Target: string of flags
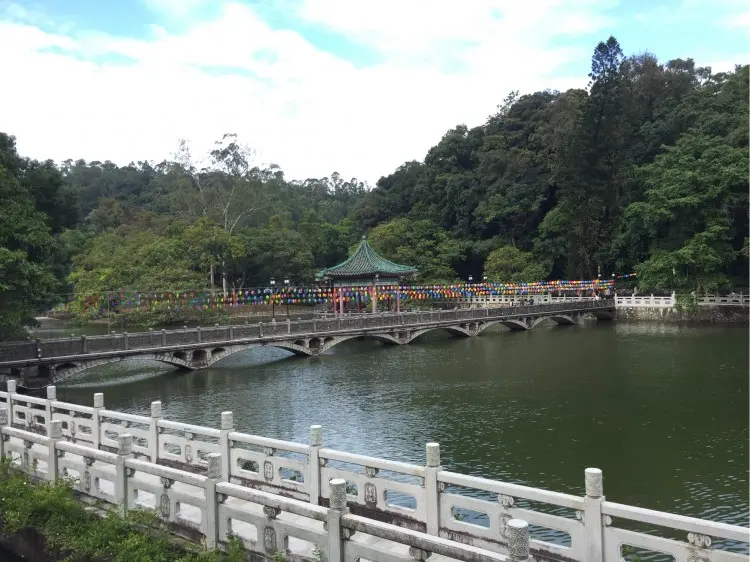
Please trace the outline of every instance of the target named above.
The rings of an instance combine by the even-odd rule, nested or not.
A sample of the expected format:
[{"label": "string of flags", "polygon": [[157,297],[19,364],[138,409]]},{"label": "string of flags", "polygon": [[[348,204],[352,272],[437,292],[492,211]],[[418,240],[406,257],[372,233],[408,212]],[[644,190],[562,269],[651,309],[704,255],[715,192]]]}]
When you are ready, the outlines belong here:
[{"label": "string of flags", "polygon": [[[117,311],[148,310],[155,308],[167,308],[175,310],[200,310],[242,308],[263,305],[299,304],[308,305],[331,303],[342,298],[345,303],[351,302],[368,303],[373,297],[372,287],[349,287],[337,288],[314,286],[293,287],[285,286],[235,290],[226,294],[208,291],[128,292],[109,292],[80,299],[84,311],[99,310],[103,312],[109,309]],[[387,286],[378,286],[375,292],[378,301],[395,300],[398,295],[400,302],[454,299],[510,295],[530,295],[557,292],[584,294],[612,290],[616,280],[634,277],[634,273],[590,280],[563,280],[522,283],[495,283],[491,282]]]}]

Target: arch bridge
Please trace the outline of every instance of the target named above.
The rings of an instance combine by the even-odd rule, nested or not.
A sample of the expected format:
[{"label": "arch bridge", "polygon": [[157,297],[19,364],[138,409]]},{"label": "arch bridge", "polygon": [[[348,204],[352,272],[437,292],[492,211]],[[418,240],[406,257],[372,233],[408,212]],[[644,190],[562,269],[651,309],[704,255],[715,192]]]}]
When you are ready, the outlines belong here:
[{"label": "arch bridge", "polygon": [[189,328],[96,336],[29,341],[4,344],[0,346],[0,372],[13,378],[32,378],[32,373],[49,383],[60,382],[81,371],[97,366],[132,358],[150,359],[190,370],[204,369],[231,355],[255,347],[276,347],[300,356],[318,355],[345,341],[353,339],[373,339],[389,345],[405,345],[434,330],[444,330],[459,337],[474,337],[493,325],[502,325],[514,331],[530,330],[546,321],[566,326],[578,324],[587,316],[602,320],[613,320],[615,312],[614,301],[573,302],[497,308],[478,308],[400,313],[338,315],[305,320],[222,326]]}]

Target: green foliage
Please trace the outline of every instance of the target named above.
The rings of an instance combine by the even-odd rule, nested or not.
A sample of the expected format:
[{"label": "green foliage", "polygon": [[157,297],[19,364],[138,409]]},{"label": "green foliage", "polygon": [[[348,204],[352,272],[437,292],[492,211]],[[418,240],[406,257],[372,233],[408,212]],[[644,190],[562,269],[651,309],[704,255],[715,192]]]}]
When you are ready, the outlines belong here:
[{"label": "green foliage", "polygon": [[700,308],[696,294],[695,293],[683,294],[678,294],[675,298],[675,309],[687,318],[692,318],[697,314]]},{"label": "green foliage", "polygon": [[[57,246],[50,229],[45,214],[36,209],[33,195],[9,169],[3,166],[3,160],[15,157],[14,146],[10,143],[9,154],[0,153],[0,245],[0,340],[19,338],[25,335],[24,326],[34,325],[33,313],[45,304],[49,295],[58,287],[54,264]],[[0,134],[0,141],[8,138]]]},{"label": "green foliage", "polygon": [[399,218],[375,227],[368,236],[368,241],[376,251],[380,252],[383,256],[399,264],[414,266],[418,268],[420,282],[449,282],[456,279],[455,265],[463,259],[467,249],[466,244],[456,240],[447,232],[428,220],[414,220],[406,218]]},{"label": "green foliage", "polygon": [[229,543],[226,556],[217,551],[207,551],[197,546],[177,543],[170,537],[164,522],[151,511],[143,510],[131,511],[124,519],[111,511],[101,518],[88,510],[73,495],[70,481],[60,480],[54,483],[46,482],[31,484],[27,476],[11,469],[8,458],[0,460],[0,513],[2,517],[2,533],[11,535],[25,528],[33,528],[45,535],[48,552],[69,561],[104,560],[116,562],[129,562],[135,560],[148,560],[156,562],[218,562],[222,560],[238,562],[244,559],[244,551],[238,538],[232,538]]},{"label": "green foliage", "polygon": [[548,274],[548,269],[536,262],[533,255],[528,252],[524,252],[513,246],[502,246],[492,251],[487,258],[484,267],[484,273],[491,282],[528,282],[544,280]]}]

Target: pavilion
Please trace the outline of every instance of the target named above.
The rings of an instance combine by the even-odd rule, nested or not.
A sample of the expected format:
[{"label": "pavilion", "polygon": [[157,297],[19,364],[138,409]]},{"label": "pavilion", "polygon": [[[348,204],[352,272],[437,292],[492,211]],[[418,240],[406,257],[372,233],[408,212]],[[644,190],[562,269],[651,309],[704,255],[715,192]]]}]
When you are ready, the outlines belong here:
[{"label": "pavilion", "polygon": [[[418,271],[415,267],[396,264],[382,257],[369,245],[364,235],[355,252],[347,259],[339,264],[320,271],[315,277],[319,280],[331,282],[333,287],[334,303],[334,311],[344,314],[344,288],[357,288],[369,292],[372,303],[372,312],[377,313],[377,287],[399,285],[403,278],[417,275]],[[400,293],[396,290],[396,309],[400,312]]]}]

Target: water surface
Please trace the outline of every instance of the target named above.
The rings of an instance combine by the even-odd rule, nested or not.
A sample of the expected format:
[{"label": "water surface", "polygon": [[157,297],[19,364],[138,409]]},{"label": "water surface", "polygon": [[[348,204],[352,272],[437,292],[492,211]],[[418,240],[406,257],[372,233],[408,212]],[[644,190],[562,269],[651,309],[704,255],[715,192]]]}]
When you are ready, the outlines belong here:
[{"label": "water surface", "polygon": [[592,323],[582,327],[537,328],[531,332],[511,333],[499,328],[472,339],[460,339],[436,333],[403,347],[387,347],[375,342],[349,341],[316,358],[295,358],[278,349],[257,349],[237,354],[208,370],[186,373],[156,363],[129,361],[84,372],[58,392],[60,399],[91,404],[93,392],[104,392],[106,407],[146,415],[153,400],[162,400],[165,417],[218,428],[221,411],[233,410],[238,430],[288,440],[307,441],[310,424],[323,424],[326,445],[343,450],[422,464],[425,442],[440,442],[443,465],[450,470],[582,495],[584,468],[597,467],[604,471],[606,497],[613,501],[748,526],[748,330],[735,327],[684,327],[650,324]]}]

